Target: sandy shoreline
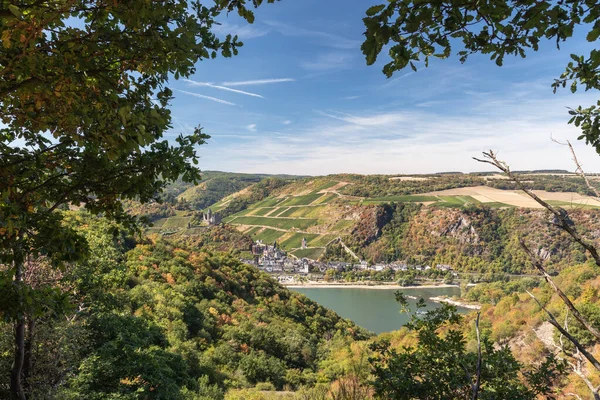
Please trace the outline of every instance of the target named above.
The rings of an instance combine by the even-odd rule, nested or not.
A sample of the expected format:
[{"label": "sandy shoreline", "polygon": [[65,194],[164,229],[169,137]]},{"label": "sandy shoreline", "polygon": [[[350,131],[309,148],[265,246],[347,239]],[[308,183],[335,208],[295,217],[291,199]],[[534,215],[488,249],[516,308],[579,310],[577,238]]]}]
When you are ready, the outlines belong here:
[{"label": "sandy shoreline", "polygon": [[428,300],[440,303],[445,303],[459,307],[475,310],[480,310],[482,306],[478,304],[468,303],[461,301],[451,299],[444,296],[438,296],[436,297],[432,297]]},{"label": "sandy shoreline", "polygon": [[439,288],[460,287],[457,285],[442,284],[436,285],[432,284],[428,285],[414,286],[402,286],[395,284],[375,284],[375,285],[351,283],[350,284],[344,283],[331,283],[333,282],[321,283],[316,282],[300,283],[295,282],[293,283],[283,283],[281,284],[291,289],[298,288],[340,288],[363,289],[392,290],[409,289],[426,289]]}]

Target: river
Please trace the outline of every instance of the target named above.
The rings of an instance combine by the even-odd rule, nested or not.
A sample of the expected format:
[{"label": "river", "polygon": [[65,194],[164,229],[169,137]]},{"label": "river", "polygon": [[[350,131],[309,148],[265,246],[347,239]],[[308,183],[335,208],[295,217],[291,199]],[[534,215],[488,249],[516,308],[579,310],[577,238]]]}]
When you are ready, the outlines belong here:
[{"label": "river", "polygon": [[[409,315],[401,314],[394,294],[398,289],[343,288],[293,288],[292,290],[302,293],[319,304],[332,310],[340,315],[373,332],[379,333],[397,330],[409,320]],[[460,294],[460,289],[456,287],[445,287],[441,288],[422,288],[400,289],[405,295],[425,298],[427,306],[425,310],[439,307],[440,304],[428,300],[429,297],[442,296],[452,296]],[[408,299],[410,306],[414,310],[417,300]],[[470,310],[458,308],[462,312],[469,312]]]}]

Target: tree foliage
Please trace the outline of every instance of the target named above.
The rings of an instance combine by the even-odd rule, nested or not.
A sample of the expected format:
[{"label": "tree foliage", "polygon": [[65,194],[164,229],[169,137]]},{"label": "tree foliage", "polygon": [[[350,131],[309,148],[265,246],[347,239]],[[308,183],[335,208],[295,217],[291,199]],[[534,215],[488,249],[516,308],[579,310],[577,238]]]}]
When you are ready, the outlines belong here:
[{"label": "tree foliage", "polygon": [[[16,321],[16,349],[12,383],[14,397],[23,398],[20,379],[24,350],[24,305],[32,301],[31,292],[23,285],[22,268],[25,258],[43,256],[55,266],[81,259],[87,252],[87,244],[61,223],[61,214],[54,212],[61,207],[83,207],[92,212],[133,225],[133,219],[124,212],[121,199],[137,199],[143,202],[156,198],[165,183],[180,178],[187,181],[198,181],[196,146],[204,143],[208,137],[197,127],[191,135],[179,135],[173,144],[162,137],[171,126],[169,77],[186,77],[194,73],[196,62],[221,55],[227,57],[234,55],[241,43],[229,34],[222,40],[213,33],[216,17],[223,12],[235,11],[251,23],[255,17],[248,7],[259,6],[263,1],[220,0],[207,7],[196,1],[176,0],[163,2],[131,1],[93,1],[71,0],[42,1],[24,0],[4,3],[0,13],[0,118],[0,262],[12,266],[6,273],[14,278],[16,315],[11,315],[3,302],[0,312]],[[11,278],[2,278],[0,290],[5,291]]]},{"label": "tree foliage", "polygon": [[[361,47],[368,64],[373,64],[384,48],[388,49],[389,60],[383,68],[384,74],[389,77],[395,72],[409,66],[415,71],[421,62],[428,66],[430,58],[449,58],[454,52],[464,63],[471,54],[486,54],[500,67],[506,56],[519,56],[524,58],[529,51],[538,51],[541,40],[554,40],[557,46],[572,37],[576,26],[587,31],[586,39],[590,42],[596,42],[600,35],[600,7],[593,0],[539,1],[531,0],[519,1],[509,0],[486,2],[458,2],[447,0],[418,1],[414,0],[391,0],[386,4],[376,5],[369,8],[364,19],[366,40]],[[581,85],[585,90],[600,89],[600,51],[593,49],[586,55],[571,54],[565,70],[552,84],[554,90],[568,86],[573,93]],[[582,130],[580,138],[600,152],[600,102],[590,107],[580,107],[570,110],[571,122]]]},{"label": "tree foliage", "polygon": [[[297,388],[302,385],[314,384],[321,361],[329,355],[327,338],[336,337],[349,341],[366,339],[370,336],[366,331],[301,295],[285,289],[267,275],[250,266],[240,263],[233,254],[212,254],[207,240],[188,246],[183,241],[147,240],[136,244],[121,226],[82,212],[68,212],[64,220],[90,243],[90,255],[87,260],[68,266],[54,287],[61,287],[63,296],[78,306],[67,308],[63,314],[52,313],[39,318],[27,394],[34,398],[45,390],[49,397],[72,399],[85,398],[143,399],[160,398],[178,399],[197,398],[218,399],[229,387],[250,387],[262,382],[268,382],[280,389],[285,385]],[[0,341],[0,366],[8,366],[12,355],[10,342]],[[7,397],[7,375],[0,376],[0,397]],[[12,328],[10,324],[0,323],[0,332],[7,333]]]},{"label": "tree foliage", "polygon": [[[416,334],[417,343],[413,346],[406,346],[400,349],[391,347],[389,341],[383,340],[374,342],[370,347],[376,353],[370,360],[373,366],[374,386],[377,393],[381,398],[394,399],[535,399],[540,394],[552,399],[552,385],[564,371],[565,365],[551,356],[537,368],[524,371],[523,367],[514,357],[508,347],[496,347],[493,342],[486,337],[482,339],[481,368],[478,374],[478,352],[468,351],[466,338],[459,324],[463,319],[453,306],[445,305],[440,308],[430,311],[423,317],[413,316],[411,322],[405,326]],[[406,299],[398,292],[397,297],[402,305],[407,306]],[[529,385],[523,382],[520,375],[523,371]],[[477,392],[473,389],[477,383]]]}]

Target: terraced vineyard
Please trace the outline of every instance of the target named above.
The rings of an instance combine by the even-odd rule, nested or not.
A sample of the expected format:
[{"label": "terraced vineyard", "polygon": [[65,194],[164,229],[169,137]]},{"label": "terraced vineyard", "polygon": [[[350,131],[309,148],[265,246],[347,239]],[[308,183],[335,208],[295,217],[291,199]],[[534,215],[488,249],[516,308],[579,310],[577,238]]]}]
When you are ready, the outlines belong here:
[{"label": "terraced vineyard", "polygon": [[296,218],[270,217],[248,216],[238,216],[227,219],[227,222],[237,225],[243,225],[256,226],[271,227],[284,230],[294,229],[304,230],[317,223],[317,219],[302,218],[304,219]]},{"label": "terraced vineyard", "polygon": [[[266,199],[252,205],[248,209],[226,218],[225,222],[235,225],[255,240],[261,240],[266,243],[278,242],[280,246],[298,257],[318,258],[325,250],[327,244],[341,235],[349,234],[355,221],[346,219],[339,215],[343,212],[344,202],[342,197],[336,190],[344,186],[344,182],[322,179],[316,179],[311,182],[303,182],[297,185],[293,184],[277,196]],[[308,248],[302,249],[302,239],[306,239]]]},{"label": "terraced vineyard", "polygon": [[[468,192],[447,193],[441,192],[413,195],[399,195],[379,197],[365,197],[347,196],[339,191],[350,183],[322,178],[317,178],[313,181],[301,180],[290,184],[277,194],[251,205],[247,209],[227,217],[224,221],[234,225],[254,239],[269,243],[276,241],[283,248],[298,257],[318,258],[322,255],[326,247],[332,240],[351,233],[353,228],[359,219],[361,207],[396,202],[420,203],[429,207],[462,208],[471,204],[480,204],[485,202],[489,207],[496,208],[510,207],[512,205],[498,201],[492,202],[485,199],[480,200]],[[307,248],[302,248],[302,238],[307,240]],[[346,209],[354,210],[353,214],[344,214]],[[217,211],[221,204],[217,203]],[[222,202],[223,206],[227,200]]]},{"label": "terraced vineyard", "polygon": [[[489,186],[477,180],[455,188],[427,192],[423,190],[412,193],[408,188],[403,194],[396,189],[380,183],[390,181],[366,176],[337,175],[333,176],[294,179],[272,186],[258,183],[226,196],[210,206],[211,211],[227,216],[223,221],[233,225],[253,239],[269,243],[277,242],[283,248],[298,257],[319,258],[329,243],[338,238],[350,235],[359,222],[373,206],[392,203],[418,203],[428,208],[464,208],[474,205],[483,205],[490,208],[540,208],[538,204],[516,190],[504,190]],[[181,233],[190,234],[200,228],[193,226],[191,213],[204,210],[193,209],[189,211],[177,211],[176,215],[156,220],[150,232],[165,234]],[[600,201],[572,192],[551,192],[536,190],[536,194],[552,204],[570,209],[600,208]],[[394,186],[404,183],[430,185],[431,189],[445,186],[436,183],[436,179],[444,183],[448,178],[431,176],[426,178],[403,177],[399,179],[393,178]],[[190,205],[194,202],[193,194],[202,191],[198,188],[184,192]],[[307,248],[302,248],[302,239],[306,239]],[[367,186],[360,187],[362,181],[370,182]]]}]

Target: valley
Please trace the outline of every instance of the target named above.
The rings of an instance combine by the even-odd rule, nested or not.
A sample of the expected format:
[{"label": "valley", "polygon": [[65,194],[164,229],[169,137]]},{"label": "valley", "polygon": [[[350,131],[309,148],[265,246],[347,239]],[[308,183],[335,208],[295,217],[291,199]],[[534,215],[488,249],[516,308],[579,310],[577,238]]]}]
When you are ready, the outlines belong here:
[{"label": "valley", "polygon": [[[423,176],[336,175],[319,177],[246,177],[243,189],[235,190],[239,177],[219,172],[220,183],[213,183],[209,202],[206,185],[169,187],[163,203],[128,204],[130,213],[153,222],[145,228],[146,237],[127,253],[127,280],[111,289],[115,292],[123,291],[131,300],[120,307],[136,307],[135,315],[161,325],[171,344],[195,349],[224,390],[225,400],[286,398],[299,400],[306,394],[323,400],[330,397],[318,394],[320,389],[336,394],[343,379],[352,379],[352,370],[364,375],[352,385],[357,390],[369,390],[372,362],[352,363],[385,354],[373,348],[388,342],[396,349],[414,345],[417,333],[412,330],[422,322],[437,327],[436,313],[447,313],[455,326],[468,348],[474,347],[473,324],[479,313],[486,338],[513,351],[503,355],[529,365],[540,365],[554,342],[543,312],[526,292],[548,300],[553,310],[560,310],[559,299],[550,292],[528,254],[520,246],[521,239],[528,243],[550,273],[587,312],[595,310],[600,285],[597,272],[585,251],[552,225],[552,218],[497,175],[490,179],[476,174],[442,174]],[[600,241],[600,208],[575,175],[527,174],[527,184],[539,197],[568,210],[570,220],[579,227],[583,238],[591,242]],[[576,374],[567,374],[559,387],[581,393]],[[96,231],[85,218],[80,225],[89,235]],[[406,303],[397,303],[399,293],[405,296]]]},{"label": "valley", "polygon": [[[499,175],[465,174],[440,174],[427,176],[376,176],[338,175],[305,178],[299,177],[288,178],[258,177],[259,181],[233,193],[221,189],[222,197],[200,210],[192,205],[198,204],[194,197],[204,195],[202,187],[188,188],[176,197],[171,216],[155,218],[148,232],[164,235],[195,235],[204,228],[199,215],[208,211],[223,216],[223,221],[251,239],[269,245],[275,243],[291,257],[298,259],[307,258],[315,262],[344,261],[357,264],[364,259],[369,265],[399,263],[410,265],[451,265],[457,272],[470,273],[481,271],[510,274],[528,274],[533,268],[514,241],[519,237],[536,236],[537,250],[556,270],[583,256],[575,247],[563,244],[561,235],[556,236],[548,226],[539,221],[544,218],[541,206],[524,194],[512,188]],[[528,185],[542,199],[570,210],[575,218],[585,223],[591,239],[596,238],[600,201],[588,195],[579,177],[573,174],[523,173]],[[236,180],[237,176],[220,173],[222,178]],[[244,257],[250,260],[251,256],[242,251]]]},{"label": "valley", "polygon": [[592,1],[369,1],[189,0],[33,1],[3,1],[0,22],[0,400],[554,400],[600,399],[600,173],[596,174],[600,144],[600,72],[600,3]]}]

